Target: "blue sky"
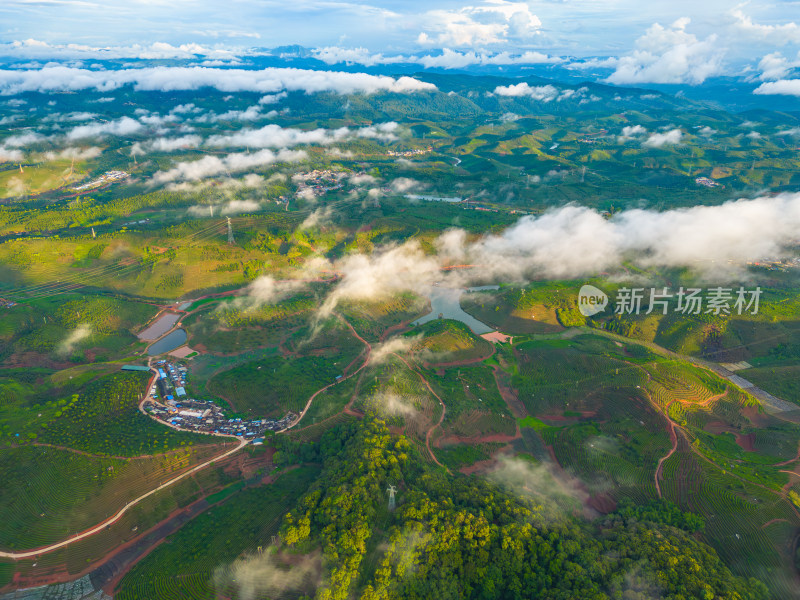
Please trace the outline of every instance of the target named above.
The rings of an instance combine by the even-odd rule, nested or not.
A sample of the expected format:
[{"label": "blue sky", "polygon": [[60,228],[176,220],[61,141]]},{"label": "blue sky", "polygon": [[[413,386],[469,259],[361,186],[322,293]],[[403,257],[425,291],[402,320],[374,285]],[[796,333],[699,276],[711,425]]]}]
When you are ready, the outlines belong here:
[{"label": "blue sky", "polygon": [[529,63],[564,56],[611,56],[617,83],[670,82],[698,83],[715,74],[741,73],[744,65],[756,78],[769,71],[773,80],[783,78],[800,63],[800,1],[734,3],[717,0],[680,0],[645,2],[638,0],[573,0],[529,2],[501,0],[485,0],[466,3],[447,0],[364,2],[297,0],[291,2],[266,0],[3,0],[0,6],[0,43],[18,42],[13,51],[41,58],[58,50],[48,46],[78,44],[88,53],[92,47],[135,47],[126,53],[181,54],[168,49],[188,44],[187,52],[205,51],[210,58],[226,58],[225,50],[293,44],[328,50],[323,54],[331,64],[340,59],[363,63],[387,61],[395,55],[419,57],[439,55],[445,47],[450,53],[431,66],[457,66],[488,59],[479,57],[527,55]]}]

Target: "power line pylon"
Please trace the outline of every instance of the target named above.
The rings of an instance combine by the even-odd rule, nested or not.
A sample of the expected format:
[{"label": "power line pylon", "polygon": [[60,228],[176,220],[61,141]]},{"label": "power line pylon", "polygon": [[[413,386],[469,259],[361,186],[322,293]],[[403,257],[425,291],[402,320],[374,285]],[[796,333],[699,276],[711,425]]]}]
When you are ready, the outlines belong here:
[{"label": "power line pylon", "polygon": [[228,240],[228,244],[233,245],[235,242],[232,227],[231,221],[230,217],[227,217],[227,226]]}]

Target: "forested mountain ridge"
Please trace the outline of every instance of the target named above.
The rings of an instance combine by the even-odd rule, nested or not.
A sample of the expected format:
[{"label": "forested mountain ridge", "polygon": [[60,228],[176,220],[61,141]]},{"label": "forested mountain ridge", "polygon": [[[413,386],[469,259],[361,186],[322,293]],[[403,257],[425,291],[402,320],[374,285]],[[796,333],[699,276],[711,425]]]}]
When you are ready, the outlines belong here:
[{"label": "forested mountain ridge", "polygon": [[[450,476],[427,467],[408,440],[391,434],[383,421],[369,419],[327,432],[320,445],[324,466],[321,476],[285,518],[282,529],[283,544],[293,553],[309,553],[322,548],[325,576],[315,598],[331,600],[359,597],[365,600],[441,598],[540,598],[557,599],[586,598],[753,599],[770,597],[762,583],[733,576],[710,547],[694,539],[690,531],[702,526],[701,520],[666,503],[655,503],[646,509],[626,507],[601,519],[588,521],[558,507],[551,498],[533,493],[528,498],[473,476]],[[387,486],[398,485],[398,505],[394,512],[387,511]]]}]

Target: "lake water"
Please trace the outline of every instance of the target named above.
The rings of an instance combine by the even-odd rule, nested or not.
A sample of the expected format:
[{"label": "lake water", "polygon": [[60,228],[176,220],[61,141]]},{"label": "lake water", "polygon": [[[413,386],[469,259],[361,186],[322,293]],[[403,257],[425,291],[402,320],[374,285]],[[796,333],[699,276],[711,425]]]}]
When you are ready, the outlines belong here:
[{"label": "lake water", "polygon": [[148,355],[152,356],[171,351],[185,344],[188,335],[184,329],[177,329],[150,346],[147,351]]},{"label": "lake water", "polygon": [[476,335],[481,335],[495,330],[467,313],[461,308],[460,298],[465,291],[477,291],[495,289],[499,289],[499,286],[481,286],[467,289],[457,288],[433,287],[429,297],[431,304],[431,312],[412,323],[418,325],[438,319],[440,314],[446,319],[458,320],[467,325]]},{"label": "lake water", "polygon": [[168,312],[163,314],[147,328],[137,335],[142,340],[150,341],[158,339],[168,331],[176,324],[180,317],[180,315],[175,313]]}]

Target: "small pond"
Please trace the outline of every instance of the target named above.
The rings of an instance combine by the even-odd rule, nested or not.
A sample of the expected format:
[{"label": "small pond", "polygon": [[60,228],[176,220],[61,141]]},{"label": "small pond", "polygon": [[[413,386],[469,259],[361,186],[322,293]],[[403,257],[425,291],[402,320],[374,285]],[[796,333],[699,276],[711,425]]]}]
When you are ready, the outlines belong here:
[{"label": "small pond", "polygon": [[139,339],[148,341],[155,340],[162,336],[172,328],[177,323],[180,318],[180,314],[169,312],[163,314],[147,328],[138,334]]},{"label": "small pond", "polygon": [[185,344],[187,337],[187,332],[183,329],[177,329],[151,345],[147,351],[148,355],[153,356],[171,351]]}]

